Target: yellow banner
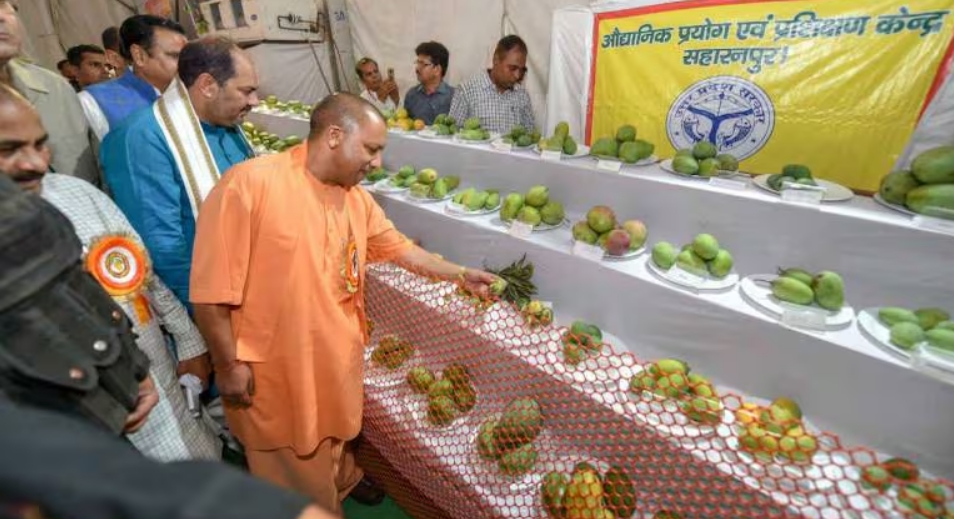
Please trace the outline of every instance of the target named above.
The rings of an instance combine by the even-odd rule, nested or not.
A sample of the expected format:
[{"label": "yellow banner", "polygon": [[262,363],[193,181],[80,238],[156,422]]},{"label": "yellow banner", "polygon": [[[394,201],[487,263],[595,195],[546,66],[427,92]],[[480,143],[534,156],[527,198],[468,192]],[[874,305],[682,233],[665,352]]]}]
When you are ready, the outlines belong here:
[{"label": "yellow banner", "polygon": [[741,170],[752,173],[777,173],[787,163],[807,164],[817,177],[838,182],[859,191],[876,191],[881,177],[890,171],[911,137],[922,112],[948,72],[954,26],[950,0],[785,0],[770,2],[750,0],[696,0],[596,14],[586,142],[612,135],[621,124],[635,124],[639,138],[655,143],[657,155],[666,157],[703,139],[715,143],[721,152],[743,159]]}]

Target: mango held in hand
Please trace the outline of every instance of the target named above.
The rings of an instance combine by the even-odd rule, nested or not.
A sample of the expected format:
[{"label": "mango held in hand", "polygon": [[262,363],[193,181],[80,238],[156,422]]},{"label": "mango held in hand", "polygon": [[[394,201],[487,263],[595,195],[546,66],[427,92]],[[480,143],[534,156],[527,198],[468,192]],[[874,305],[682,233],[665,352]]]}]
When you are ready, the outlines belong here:
[{"label": "mango held in hand", "polygon": [[778,277],[771,282],[772,294],[779,300],[800,305],[811,305],[816,297],[810,286],[795,278],[782,276],[784,277]]},{"label": "mango held in hand", "polygon": [[840,311],[844,304],[844,287],[842,277],[836,273],[828,271],[823,271],[814,278],[812,287],[815,301],[819,306],[827,310],[834,311]]}]

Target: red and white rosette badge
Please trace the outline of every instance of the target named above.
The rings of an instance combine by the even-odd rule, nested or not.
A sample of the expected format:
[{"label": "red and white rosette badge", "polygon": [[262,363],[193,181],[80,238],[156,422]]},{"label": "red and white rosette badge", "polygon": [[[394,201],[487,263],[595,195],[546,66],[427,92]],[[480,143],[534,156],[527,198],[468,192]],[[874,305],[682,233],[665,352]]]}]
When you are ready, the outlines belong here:
[{"label": "red and white rosette badge", "polygon": [[135,298],[139,293],[148,277],[150,267],[145,249],[138,241],[127,236],[117,235],[110,235],[93,241],[89,248],[85,261],[86,268],[110,295],[117,298]]}]

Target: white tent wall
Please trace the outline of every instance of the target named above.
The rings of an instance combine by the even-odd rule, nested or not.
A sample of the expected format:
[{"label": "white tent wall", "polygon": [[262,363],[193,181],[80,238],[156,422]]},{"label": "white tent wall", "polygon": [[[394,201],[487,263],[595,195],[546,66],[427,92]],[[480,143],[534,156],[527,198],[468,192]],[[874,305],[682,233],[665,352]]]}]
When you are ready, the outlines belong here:
[{"label": "white tent wall", "polygon": [[26,37],[24,53],[39,64],[54,70],[57,62],[65,57],[65,50],[79,44],[90,44],[101,45],[101,32],[108,27],[118,25],[126,18],[135,12],[124,4],[132,2],[122,2],[115,0],[33,0],[21,1],[19,13]]},{"label": "white tent wall", "polygon": [[447,0],[440,2],[417,0],[347,0],[356,59],[369,55],[378,62],[382,73],[392,66],[403,98],[408,89],[417,84],[412,63],[415,59],[414,48],[421,42],[433,40],[443,43],[451,53],[447,81],[455,86],[489,66],[496,41],[506,34],[518,34],[526,41],[529,50],[526,86],[531,96],[538,126],[542,128],[547,106],[546,95],[549,79],[551,18],[556,9],[580,3],[568,0],[536,0],[531,2],[512,0]]},{"label": "white tent wall", "polygon": [[[556,10],[553,15],[552,50],[550,60],[547,117],[547,127],[552,127],[559,120],[570,121],[572,135],[578,139],[584,135],[589,94],[590,69],[592,60],[594,13],[657,4],[673,3],[681,0],[635,0],[627,2],[604,2],[592,7],[573,7]],[[905,151],[900,157],[896,165],[898,169],[907,167],[916,154],[935,146],[954,144],[954,86],[952,82],[953,66],[943,84],[923,115]],[[639,91],[633,91],[632,96],[638,99]]]}]

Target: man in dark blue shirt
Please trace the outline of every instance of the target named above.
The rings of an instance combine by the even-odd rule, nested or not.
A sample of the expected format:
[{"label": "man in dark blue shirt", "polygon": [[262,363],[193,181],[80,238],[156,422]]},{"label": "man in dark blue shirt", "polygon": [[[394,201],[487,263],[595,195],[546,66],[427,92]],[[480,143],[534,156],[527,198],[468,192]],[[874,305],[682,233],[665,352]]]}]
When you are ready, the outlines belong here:
[{"label": "man in dark blue shirt", "polygon": [[444,82],[449,62],[449,53],[446,47],[437,41],[430,41],[419,44],[415,50],[417,57],[415,64],[415,72],[420,84],[409,89],[405,96],[404,107],[408,112],[411,119],[421,119],[428,125],[432,124],[437,115],[449,113],[452,99],[454,92],[454,88]]}]

